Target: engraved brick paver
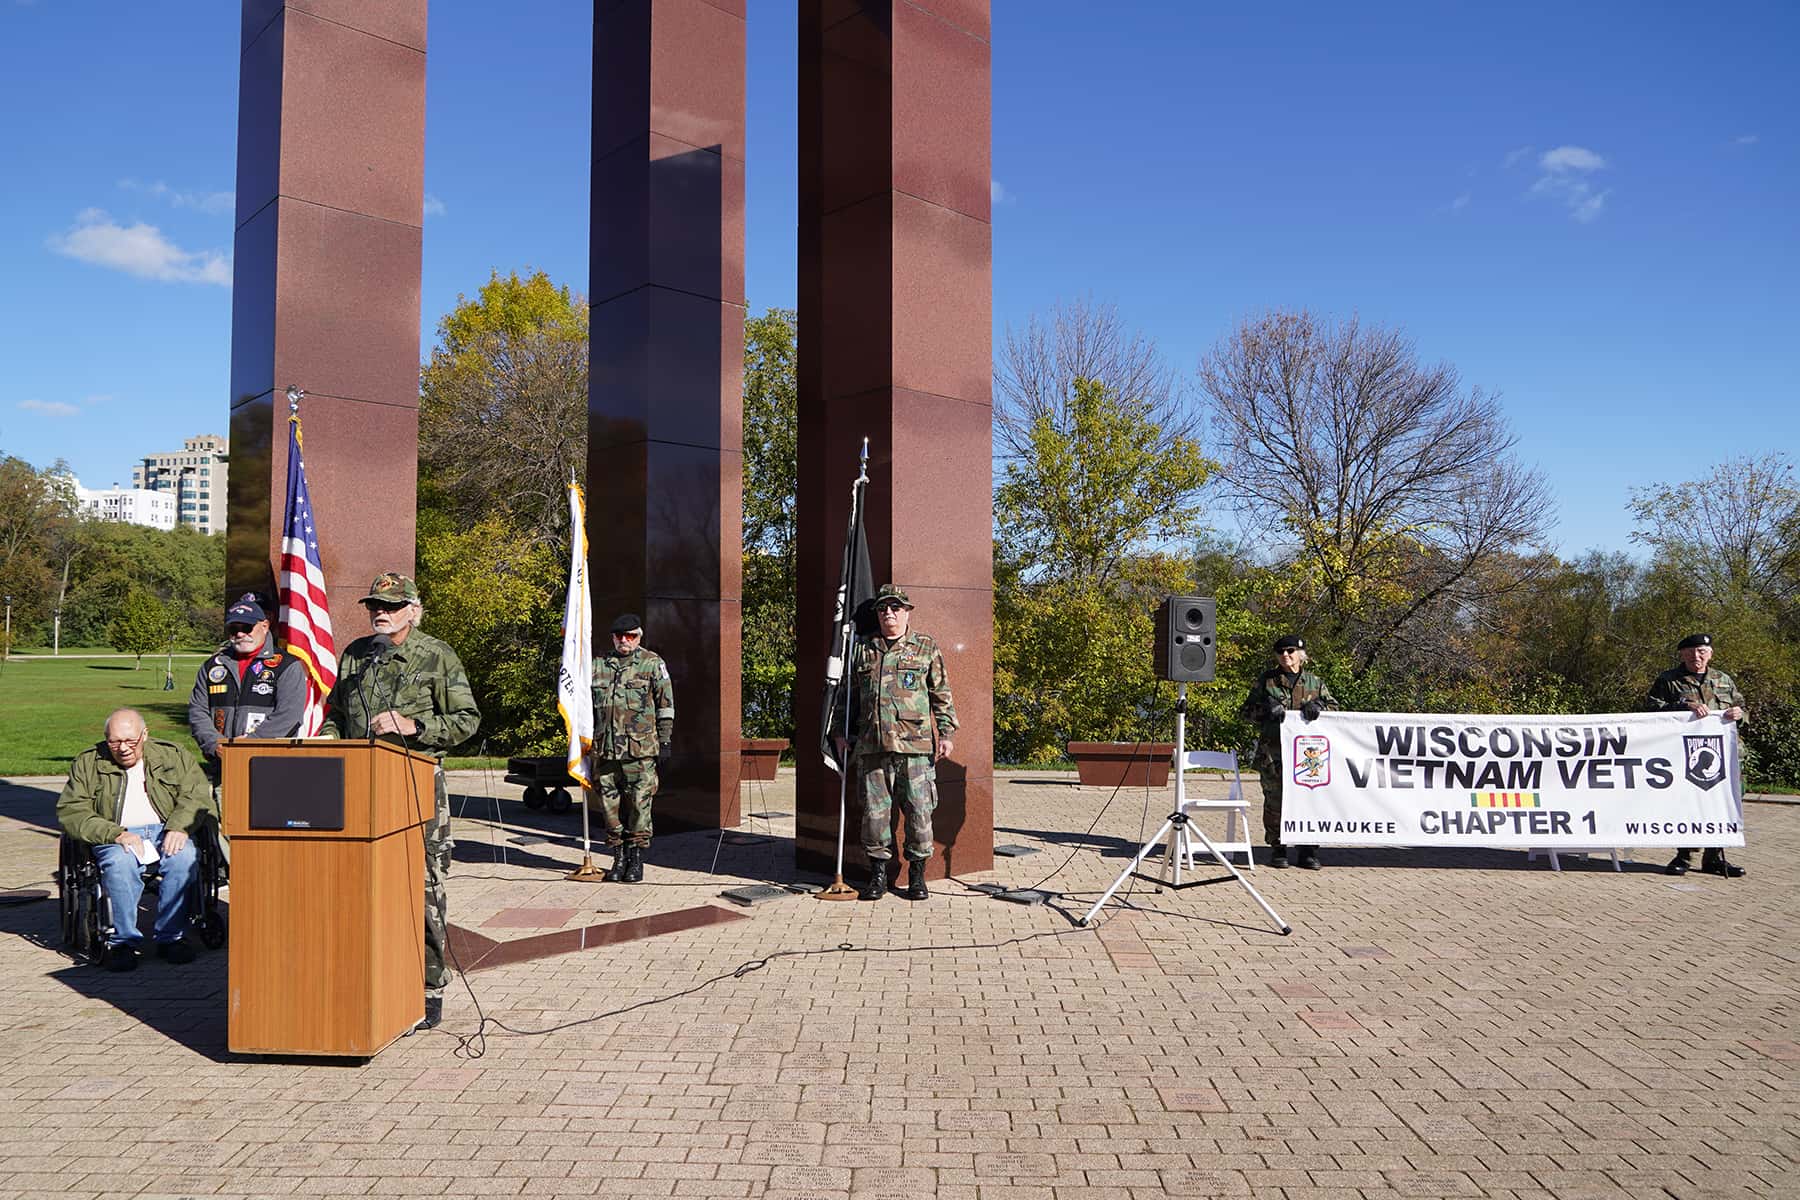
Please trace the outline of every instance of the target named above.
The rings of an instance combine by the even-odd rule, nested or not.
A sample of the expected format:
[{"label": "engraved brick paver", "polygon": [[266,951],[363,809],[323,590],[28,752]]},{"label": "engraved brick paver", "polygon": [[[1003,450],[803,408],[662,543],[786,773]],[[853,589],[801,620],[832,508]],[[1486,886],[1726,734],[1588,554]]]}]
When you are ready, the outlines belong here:
[{"label": "engraved brick paver", "polygon": [[[224,1051],[224,954],[179,969],[153,961],[125,977],[76,966],[59,953],[54,903],[0,909],[0,1196],[948,1197],[963,1200],[1139,1200],[1166,1196],[1333,1197],[1782,1197],[1800,1192],[1800,885],[1785,867],[1800,850],[1800,806],[1753,804],[1745,880],[1662,877],[1660,852],[1642,851],[1626,870],[1549,870],[1520,853],[1324,850],[1325,871],[1254,873],[1296,932],[1280,938],[1233,883],[1169,891],[1134,881],[1094,930],[1073,925],[1134,852],[1147,798],[1122,792],[1082,842],[1109,795],[1056,775],[1000,771],[995,782],[998,839],[1044,850],[935,889],[931,902],[827,905],[797,895],[743,910],[741,919],[478,971],[449,996],[444,1030],[399,1041],[367,1065],[239,1060]],[[659,837],[642,888],[569,884],[560,875],[579,860],[579,815],[529,812],[492,776],[460,775],[452,920],[499,940],[717,905],[721,888],[789,879],[793,776],[745,790],[755,840]],[[56,851],[47,827],[58,781],[0,783],[0,880],[43,887]],[[1043,907],[998,902],[961,885],[992,882],[1059,893]],[[1170,800],[1148,798],[1151,829]],[[490,1022],[476,1039],[476,1000]]]}]

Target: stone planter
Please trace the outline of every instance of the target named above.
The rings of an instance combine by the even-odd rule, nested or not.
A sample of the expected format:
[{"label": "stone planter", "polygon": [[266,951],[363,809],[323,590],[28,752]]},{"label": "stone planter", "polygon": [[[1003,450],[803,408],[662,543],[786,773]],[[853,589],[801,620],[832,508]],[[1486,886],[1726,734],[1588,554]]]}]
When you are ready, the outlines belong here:
[{"label": "stone planter", "polygon": [[786,739],[766,738],[745,738],[741,740],[740,780],[771,781],[775,779],[780,755],[790,745]]},{"label": "stone planter", "polygon": [[1173,743],[1115,742],[1104,743],[1072,742],[1067,744],[1067,751],[1077,764],[1079,781],[1082,786],[1101,787],[1145,787],[1160,788],[1167,785],[1175,748]]}]

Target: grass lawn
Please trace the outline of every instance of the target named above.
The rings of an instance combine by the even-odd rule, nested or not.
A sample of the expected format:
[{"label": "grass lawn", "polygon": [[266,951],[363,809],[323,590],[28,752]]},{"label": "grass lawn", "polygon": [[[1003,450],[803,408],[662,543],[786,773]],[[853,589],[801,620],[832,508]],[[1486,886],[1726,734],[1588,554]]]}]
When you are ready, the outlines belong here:
[{"label": "grass lawn", "polygon": [[202,654],[176,654],[174,666],[175,690],[163,691],[165,656],[146,656],[141,670],[134,670],[132,658],[94,659],[13,659],[0,666],[0,776],[64,774],[75,755],[101,738],[105,717],[116,708],[132,707],[144,712],[151,734],[193,748],[186,721],[186,704]]}]

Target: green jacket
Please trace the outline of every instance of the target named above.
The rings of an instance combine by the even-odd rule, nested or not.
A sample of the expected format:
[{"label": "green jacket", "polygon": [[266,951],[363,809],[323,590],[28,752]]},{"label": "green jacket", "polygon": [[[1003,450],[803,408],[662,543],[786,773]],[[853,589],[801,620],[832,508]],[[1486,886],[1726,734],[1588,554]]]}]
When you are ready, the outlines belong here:
[{"label": "green jacket", "polygon": [[1275,705],[1297,713],[1308,701],[1317,700],[1323,708],[1335,707],[1336,702],[1324,681],[1316,674],[1306,671],[1290,674],[1277,667],[1264,672],[1252,686],[1240,709],[1240,718],[1257,722],[1259,731],[1254,761],[1260,770],[1266,764],[1279,764],[1282,720],[1268,717]]},{"label": "green jacket", "polygon": [[[57,804],[57,818],[65,834],[93,846],[115,841],[125,828],[119,822],[127,771],[112,760],[103,742],[81,752],[75,759]],[[143,745],[146,794],[166,829],[192,833],[198,820],[211,806],[211,786],[194,757],[181,747],[167,740],[149,739]]]},{"label": "green jacket", "polygon": [[1668,711],[1685,708],[1696,700],[1717,714],[1731,707],[1744,707],[1743,719],[1748,720],[1749,714],[1743,693],[1730,675],[1718,670],[1710,670],[1698,675],[1689,672],[1685,666],[1677,666],[1660,674],[1650,688],[1648,708],[1652,711]]},{"label": "green jacket", "polygon": [[937,741],[959,728],[943,657],[931,634],[910,632],[891,643],[879,636],[856,644],[852,669],[855,719],[851,731],[857,755],[881,752],[934,755]]},{"label": "green jacket", "polygon": [[665,661],[655,653],[639,646],[627,654],[610,653],[592,660],[592,699],[594,714],[594,756],[600,760],[618,760],[654,757],[672,737],[674,706],[672,681]]},{"label": "green jacket", "polygon": [[402,743],[442,760],[446,753],[475,735],[481,720],[464,665],[450,646],[414,627],[403,643],[391,647],[384,663],[372,665],[373,636],[356,639],[339,656],[337,682],[328,699],[324,730],[329,735],[353,739],[368,738],[368,719],[390,708],[418,723],[418,732],[409,738],[383,734],[384,740]]}]

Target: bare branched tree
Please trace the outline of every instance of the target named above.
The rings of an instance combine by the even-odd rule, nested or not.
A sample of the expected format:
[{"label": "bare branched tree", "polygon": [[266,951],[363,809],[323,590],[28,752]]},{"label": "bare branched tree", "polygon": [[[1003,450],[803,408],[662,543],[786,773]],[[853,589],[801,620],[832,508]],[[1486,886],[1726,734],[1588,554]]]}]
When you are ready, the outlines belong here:
[{"label": "bare branched tree", "polygon": [[1739,457],[1722,462],[1701,479],[1634,489],[1630,508],[1638,524],[1631,539],[1651,547],[1659,559],[1682,570],[1700,588],[1716,596],[1759,597],[1786,607],[1794,603],[1800,578],[1800,486],[1795,485],[1793,464],[1785,453],[1777,452],[1757,457]]},{"label": "bare branched tree", "polygon": [[1200,383],[1213,402],[1222,483],[1248,527],[1282,538],[1318,581],[1317,616],[1347,635],[1361,666],[1403,655],[1409,641],[1422,653],[1447,650],[1449,631],[1476,622],[1483,602],[1521,582],[1516,572],[1488,572],[1488,563],[1527,551],[1541,541],[1551,521],[1552,502],[1543,479],[1511,456],[1515,441],[1495,396],[1464,387],[1454,366],[1421,364],[1414,346],[1401,332],[1358,323],[1328,324],[1305,312],[1274,312],[1242,324],[1202,360]]},{"label": "bare branched tree", "polygon": [[1147,338],[1126,328],[1114,307],[1080,299],[1057,304],[1044,320],[1034,315],[1022,332],[1009,328],[998,356],[994,379],[995,427],[1001,459],[1010,461],[1030,453],[1032,425],[1041,418],[1049,418],[1058,432],[1069,433],[1077,381],[1085,380],[1100,385],[1161,428],[1161,449],[1197,435],[1201,418],[1191,399],[1187,383]]},{"label": "bare branched tree", "polygon": [[568,521],[566,485],[572,468],[577,479],[585,477],[586,433],[589,362],[585,332],[555,327],[485,331],[474,336],[457,357],[438,356],[426,370],[420,410],[420,472],[449,500],[452,508],[471,522],[496,507],[510,513],[537,537],[560,542],[566,537]]}]

